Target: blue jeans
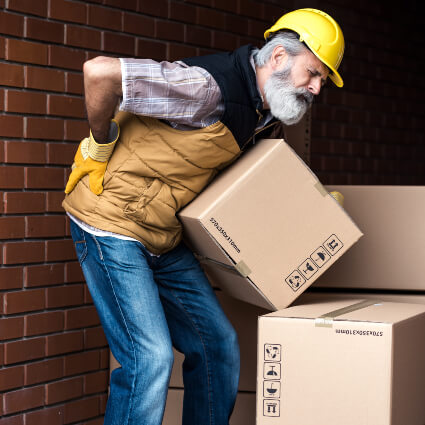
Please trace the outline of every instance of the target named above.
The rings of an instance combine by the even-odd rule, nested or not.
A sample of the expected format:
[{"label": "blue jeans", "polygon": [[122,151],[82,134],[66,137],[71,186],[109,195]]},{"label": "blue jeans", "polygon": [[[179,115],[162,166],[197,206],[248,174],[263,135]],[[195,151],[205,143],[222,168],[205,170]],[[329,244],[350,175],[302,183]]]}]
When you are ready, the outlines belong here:
[{"label": "blue jeans", "polygon": [[86,232],[71,220],[71,231],[77,254],[112,353],[121,366],[113,371],[110,381],[110,392],[104,420],[104,425],[161,425],[173,361],[172,345],[186,356],[183,365],[184,396],[183,409],[183,425],[227,425],[236,399],[239,376],[239,350],[236,333],[224,314],[202,270],[190,250],[182,243],[173,250],[160,256],[151,256],[141,243],[109,237],[98,237]]}]

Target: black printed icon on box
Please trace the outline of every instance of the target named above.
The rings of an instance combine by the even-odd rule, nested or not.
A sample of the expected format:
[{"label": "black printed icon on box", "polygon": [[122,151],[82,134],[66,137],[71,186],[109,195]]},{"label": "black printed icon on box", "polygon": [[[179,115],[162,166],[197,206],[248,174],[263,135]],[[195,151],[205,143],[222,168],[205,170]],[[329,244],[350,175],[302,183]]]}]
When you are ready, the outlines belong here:
[{"label": "black printed icon on box", "polygon": [[314,251],[310,258],[312,259],[317,266],[321,267],[331,258],[328,252],[321,246],[319,248]]},{"label": "black printed icon on box", "polygon": [[334,235],[333,235],[327,239],[324,244],[324,245],[326,249],[331,255],[335,255],[343,246],[342,242]]},{"label": "black printed icon on box", "polygon": [[264,401],[263,408],[263,416],[267,416],[278,417],[280,416],[280,400],[269,400],[265,399]]},{"label": "black printed icon on box", "polygon": [[269,362],[271,363],[264,363],[264,379],[271,380],[280,380],[281,378],[281,364],[279,363]]},{"label": "black printed icon on box", "polygon": [[309,279],[317,272],[318,268],[314,262],[309,258],[303,262],[298,268],[299,271],[303,274],[306,279]]},{"label": "black printed icon on box", "polygon": [[297,291],[306,281],[304,277],[302,275],[298,270],[295,270],[285,279],[286,283],[295,291]]},{"label": "black printed icon on box", "polygon": [[265,344],[264,347],[264,360],[267,361],[273,361],[277,362],[281,361],[281,345],[279,344]]},{"label": "black printed icon on box", "polygon": [[280,398],[280,385],[281,385],[279,381],[263,381],[263,396],[267,398]]}]

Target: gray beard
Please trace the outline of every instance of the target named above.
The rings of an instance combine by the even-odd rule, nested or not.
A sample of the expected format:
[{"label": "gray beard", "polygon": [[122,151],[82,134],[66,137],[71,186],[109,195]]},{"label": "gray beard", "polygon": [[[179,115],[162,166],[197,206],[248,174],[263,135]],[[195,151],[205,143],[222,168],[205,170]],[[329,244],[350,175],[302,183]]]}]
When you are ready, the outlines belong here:
[{"label": "gray beard", "polygon": [[287,125],[292,125],[299,122],[313,102],[314,95],[305,88],[295,88],[292,83],[290,75],[291,73],[292,63],[290,63],[281,71],[276,71],[269,77],[264,86],[264,94],[270,109],[272,115]]}]

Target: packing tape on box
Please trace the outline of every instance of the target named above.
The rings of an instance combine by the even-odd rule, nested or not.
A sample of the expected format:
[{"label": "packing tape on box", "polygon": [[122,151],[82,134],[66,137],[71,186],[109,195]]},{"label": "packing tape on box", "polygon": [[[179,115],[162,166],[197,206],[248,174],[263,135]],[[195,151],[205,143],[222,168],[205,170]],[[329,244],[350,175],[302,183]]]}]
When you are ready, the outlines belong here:
[{"label": "packing tape on box", "polygon": [[322,196],[325,196],[329,194],[329,193],[325,188],[320,182],[321,181],[317,181],[314,186],[319,192]]},{"label": "packing tape on box", "polygon": [[342,315],[348,313],[376,304],[376,303],[380,301],[374,300],[366,300],[359,302],[346,307],[329,312],[315,319],[315,327],[333,327],[334,318]]}]

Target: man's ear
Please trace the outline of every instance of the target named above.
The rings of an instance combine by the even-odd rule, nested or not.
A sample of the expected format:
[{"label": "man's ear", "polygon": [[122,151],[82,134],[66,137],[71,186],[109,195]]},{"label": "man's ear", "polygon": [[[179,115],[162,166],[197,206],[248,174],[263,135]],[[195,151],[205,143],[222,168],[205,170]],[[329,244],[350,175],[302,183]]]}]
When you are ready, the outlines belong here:
[{"label": "man's ear", "polygon": [[277,68],[282,69],[282,68],[286,63],[288,59],[288,55],[285,49],[282,45],[277,45],[274,49],[271,56],[270,61],[273,70],[276,70]]}]

